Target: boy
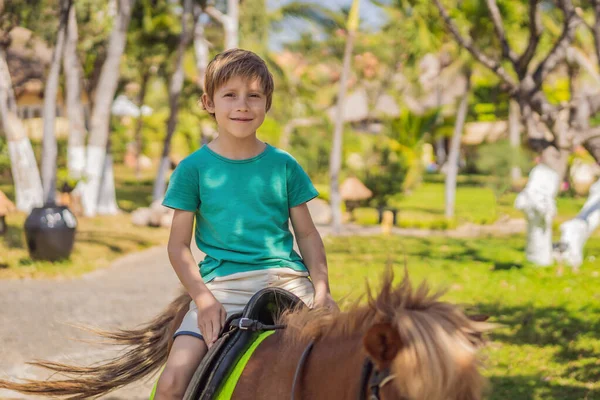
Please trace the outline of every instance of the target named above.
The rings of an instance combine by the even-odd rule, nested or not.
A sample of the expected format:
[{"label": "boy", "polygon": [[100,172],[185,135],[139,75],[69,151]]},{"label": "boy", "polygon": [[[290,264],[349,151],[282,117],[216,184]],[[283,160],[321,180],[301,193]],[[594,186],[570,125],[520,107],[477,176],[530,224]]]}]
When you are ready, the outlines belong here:
[{"label": "boy", "polygon": [[[219,134],[217,138],[183,160],[173,173],[163,204],[175,210],[168,246],[169,257],[174,270],[192,298],[190,309],[178,330],[164,370],[159,378],[156,395],[157,400],[182,398],[195,369],[215,340],[228,315],[241,311],[255,292],[267,286],[281,287],[295,294],[309,306],[338,308],[330,295],[326,259],[323,244],[305,203],[319,195],[307,175],[292,156],[257,139],[256,133],[271,106],[273,79],[263,60],[251,52],[233,48],[218,55],[207,66],[202,106],[216,119]],[[195,243],[207,255],[200,265],[200,273],[189,248],[195,219]],[[288,227],[291,219],[302,258],[293,250],[293,239]]]}]

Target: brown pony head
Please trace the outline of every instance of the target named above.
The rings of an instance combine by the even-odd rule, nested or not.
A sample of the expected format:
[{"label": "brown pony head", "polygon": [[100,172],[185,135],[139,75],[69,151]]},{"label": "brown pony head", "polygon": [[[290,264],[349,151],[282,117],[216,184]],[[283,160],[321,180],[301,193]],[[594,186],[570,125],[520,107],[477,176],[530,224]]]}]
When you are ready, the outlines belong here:
[{"label": "brown pony head", "polygon": [[290,314],[284,317],[291,340],[344,338],[361,337],[366,357],[369,357],[378,370],[389,368],[392,379],[380,390],[380,399],[385,400],[478,400],[482,398],[486,381],[479,371],[480,363],[477,351],[483,343],[482,334],[493,327],[480,317],[470,318],[457,306],[440,300],[442,292],[431,293],[425,282],[415,289],[406,274],[399,286],[392,287],[393,275],[389,267],[383,278],[382,288],[376,296],[368,289],[368,305],[356,304],[346,312],[334,313],[322,310],[314,310]]},{"label": "brown pony head", "polygon": [[414,290],[407,275],[397,288],[392,287],[393,275],[388,272],[384,278],[382,290],[375,298],[369,291],[369,308],[372,312],[374,322],[368,329],[363,338],[363,344],[368,355],[379,369],[390,368],[394,378],[382,394],[382,399],[441,400],[476,400],[482,398],[485,380],[479,372],[480,362],[477,351],[483,343],[482,334],[493,326],[484,322],[486,318],[480,316],[472,318],[466,316],[458,306],[439,300],[443,292],[431,293],[425,282]]}]

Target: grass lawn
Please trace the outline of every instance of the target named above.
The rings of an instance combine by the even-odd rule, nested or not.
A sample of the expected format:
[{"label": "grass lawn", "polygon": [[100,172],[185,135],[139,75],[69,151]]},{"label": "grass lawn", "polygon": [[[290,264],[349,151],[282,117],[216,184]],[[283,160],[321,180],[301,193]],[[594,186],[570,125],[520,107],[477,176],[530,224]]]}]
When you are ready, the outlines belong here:
[{"label": "grass lawn", "polygon": [[12,214],[8,220],[9,224],[7,235],[0,239],[0,279],[32,277],[36,278],[60,276],[65,277],[74,277],[98,268],[109,266],[111,261],[126,254],[144,249],[155,245],[167,243],[169,229],[136,227],[130,223],[130,214],[124,213],[116,216],[88,218],[79,218],[74,249],[69,260],[59,262],[35,261],[30,258],[26,247],[23,226],[25,218],[24,213]]},{"label": "grass lawn", "polygon": [[[513,207],[517,193],[508,193],[496,201],[493,191],[487,187],[468,184],[459,184],[456,195],[455,219],[450,221],[445,218],[445,199],[444,184],[436,182],[425,182],[408,195],[396,195],[390,201],[390,207],[398,208],[397,226],[411,228],[448,229],[466,222],[481,224],[489,224],[493,223],[502,216],[508,216],[514,218],[523,218],[523,213]],[[585,202],[586,198],[559,197],[557,200],[558,214],[555,220],[555,227],[576,215]],[[378,212],[372,208],[360,208],[355,211],[356,223],[367,225],[378,224]]]},{"label": "grass lawn", "polygon": [[[375,285],[388,260],[392,261],[398,280],[402,274],[405,256],[411,278],[415,283],[427,279],[433,288],[448,288],[444,299],[473,306],[480,312],[491,315],[491,320],[505,325],[491,334],[491,342],[485,352],[487,359],[487,374],[492,388],[489,398],[495,400],[600,399],[600,278],[600,263],[592,257],[588,258],[578,274],[566,268],[562,276],[557,275],[557,268],[536,268],[525,261],[523,246],[525,242],[522,236],[505,238],[489,238],[462,240],[443,238],[367,237],[325,238],[333,290],[335,298],[353,298],[363,293],[365,279]],[[592,238],[587,245],[587,254],[600,254],[600,238]]]}]

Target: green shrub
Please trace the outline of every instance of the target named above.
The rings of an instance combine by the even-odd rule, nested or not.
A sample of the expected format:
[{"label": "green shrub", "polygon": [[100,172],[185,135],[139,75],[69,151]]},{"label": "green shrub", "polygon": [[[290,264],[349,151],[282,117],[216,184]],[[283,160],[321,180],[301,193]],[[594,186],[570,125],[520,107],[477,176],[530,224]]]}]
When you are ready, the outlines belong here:
[{"label": "green shrub", "polygon": [[530,159],[525,152],[520,148],[515,149],[507,140],[502,140],[495,143],[487,143],[478,147],[475,164],[478,171],[487,175],[493,176],[495,179],[489,181],[488,186],[492,188],[497,199],[511,188],[511,169],[513,165],[518,167],[527,172],[531,167],[531,163]]},{"label": "green shrub", "polygon": [[375,144],[372,149],[368,158],[369,162],[365,170],[365,175],[364,180],[365,184],[373,193],[372,204],[377,207],[386,206],[391,196],[395,195],[402,192],[403,184],[408,168],[406,161],[402,153],[396,152],[386,145],[381,145]]}]

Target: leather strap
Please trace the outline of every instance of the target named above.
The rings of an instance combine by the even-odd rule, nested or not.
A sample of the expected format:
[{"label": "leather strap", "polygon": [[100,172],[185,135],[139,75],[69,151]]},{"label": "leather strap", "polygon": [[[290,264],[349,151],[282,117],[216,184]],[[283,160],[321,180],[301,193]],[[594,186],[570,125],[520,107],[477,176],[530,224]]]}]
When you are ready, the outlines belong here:
[{"label": "leather strap", "polygon": [[311,341],[307,346],[303,352],[300,359],[295,372],[292,389],[291,396],[291,400],[295,400],[295,396],[297,384],[303,369],[305,363],[314,345],[314,341]]},{"label": "leather strap", "polygon": [[230,328],[237,328],[241,330],[257,331],[272,330],[284,329],[286,325],[269,325],[261,323],[260,321],[241,317],[243,318],[237,318],[232,320],[229,325]]}]

